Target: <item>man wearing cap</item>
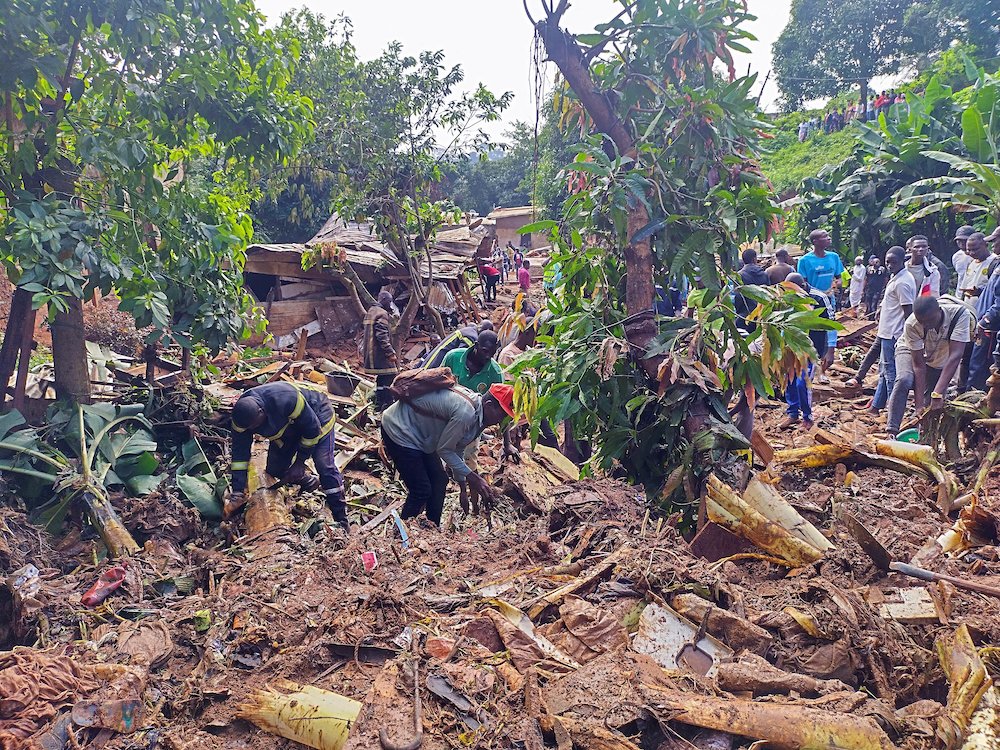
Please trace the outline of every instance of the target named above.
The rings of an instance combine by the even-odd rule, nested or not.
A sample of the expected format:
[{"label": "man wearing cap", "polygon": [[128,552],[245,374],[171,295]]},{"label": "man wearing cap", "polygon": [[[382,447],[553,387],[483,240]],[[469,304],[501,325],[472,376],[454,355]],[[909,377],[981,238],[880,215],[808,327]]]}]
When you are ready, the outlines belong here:
[{"label": "man wearing cap", "polygon": [[975,232],[974,228],[970,226],[963,226],[958,228],[955,236],[954,241],[958,249],[952,256],[952,265],[955,270],[957,285],[957,289],[960,296],[965,274],[972,260],[966,251],[966,243],[969,236]]},{"label": "man wearing cap", "polygon": [[383,415],[381,426],[383,445],[409,492],[401,514],[403,518],[412,518],[426,511],[428,521],[440,525],[448,479],[445,465],[460,484],[466,484],[477,494],[489,497],[493,492],[486,481],[467,464],[463,456],[467,449],[485,429],[513,416],[513,388],[505,384],[493,384],[485,395],[479,395],[459,386],[430,392],[414,398],[409,402],[399,401],[388,408]]},{"label": "man wearing cap", "polygon": [[363,335],[362,346],[363,370],[366,374],[374,375],[376,380],[375,401],[375,409],[381,413],[393,400],[389,387],[398,371],[398,358],[391,341],[390,315],[393,305],[392,295],[386,290],[381,290],[378,296],[377,303],[368,310],[363,322]]},{"label": "man wearing cap", "polygon": [[[335,462],[336,452],[334,430],[336,419],[326,395],[314,389],[278,381],[246,390],[232,408],[232,496],[226,504],[227,515],[244,505],[250,456],[254,435],[261,435],[270,441],[266,466],[267,474],[288,484],[297,484],[307,491],[322,487],[334,519],[346,530],[348,523],[342,475]],[[320,477],[306,471],[305,460],[311,457]]]}]

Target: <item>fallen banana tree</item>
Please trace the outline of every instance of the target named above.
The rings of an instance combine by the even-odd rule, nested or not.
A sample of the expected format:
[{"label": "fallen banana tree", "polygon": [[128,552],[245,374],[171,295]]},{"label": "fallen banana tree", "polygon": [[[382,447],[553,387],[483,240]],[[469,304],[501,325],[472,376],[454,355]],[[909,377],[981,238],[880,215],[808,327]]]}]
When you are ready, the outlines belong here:
[{"label": "fallen banana tree", "polygon": [[955,475],[945,469],[937,459],[932,447],[925,445],[913,444],[900,441],[880,441],[875,445],[878,454],[901,460],[926,471],[938,483],[937,504],[944,514],[948,514],[952,509],[952,504],[960,493],[959,483]]},{"label": "fallen banana tree", "polygon": [[54,533],[59,530],[75,502],[81,505],[113,558],[134,553],[141,548],[125,527],[109,499],[109,492],[118,488],[140,497],[154,490],[163,478],[153,474],[159,466],[151,424],[141,416],[141,406],[120,406],[97,404],[54,413],[45,432],[27,427],[22,415],[14,410],[0,418],[0,471],[14,481],[33,520]]},{"label": "fallen banana tree", "polygon": [[804,519],[786,502],[759,482],[754,486],[749,498],[759,503],[755,507],[733,489],[711,474],[707,484],[706,510],[710,520],[749,540],[758,547],[769,552],[784,561],[791,567],[800,567],[818,561],[832,545],[810,524]]},{"label": "fallen banana tree", "polygon": [[853,463],[890,470],[924,479],[930,479],[937,483],[937,504],[945,514],[952,510],[960,492],[958,479],[940,464],[931,446],[884,440],[877,443],[875,454],[859,450],[844,442],[777,451],[774,462],[786,468],[819,468],[840,463]]},{"label": "fallen banana tree", "polygon": [[651,698],[655,693],[656,703],[650,710],[664,721],[670,720],[704,728],[718,730],[762,741],[777,747],[816,750],[835,748],[842,750],[894,750],[894,746],[880,726],[871,718],[832,712],[800,705],[759,702],[733,697],[719,698],[664,689],[660,686],[643,684]]},{"label": "fallen banana tree", "polygon": [[299,685],[289,681],[281,680],[274,687],[252,693],[246,701],[238,706],[237,712],[240,717],[269,732],[319,750],[341,750],[346,742],[351,728],[362,708],[362,704],[338,694],[308,685]]},{"label": "fallen banana tree", "polygon": [[[996,690],[966,625],[962,624],[951,636],[939,639],[936,645],[940,662],[950,685],[945,713],[938,720],[937,732],[938,738],[948,750],[954,750],[962,746],[967,737],[969,742],[964,746],[970,748],[990,748],[999,746],[1000,739],[997,735],[997,723],[988,720],[989,716],[996,716],[996,706],[1000,703]],[[988,694],[990,699],[984,703],[984,699]]]}]

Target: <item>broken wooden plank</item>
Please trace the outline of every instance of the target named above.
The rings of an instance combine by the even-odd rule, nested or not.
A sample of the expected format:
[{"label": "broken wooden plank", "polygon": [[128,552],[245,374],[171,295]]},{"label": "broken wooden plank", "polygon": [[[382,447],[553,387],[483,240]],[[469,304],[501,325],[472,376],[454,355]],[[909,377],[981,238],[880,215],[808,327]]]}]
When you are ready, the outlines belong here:
[{"label": "broken wooden plank", "polygon": [[297,345],[301,336],[305,335],[306,337],[314,335],[321,332],[321,327],[318,320],[313,320],[312,322],[298,327],[290,333],[285,335],[277,336],[275,341],[277,348],[290,348]]},{"label": "broken wooden plank", "polygon": [[901,602],[889,602],[882,604],[879,610],[880,615],[886,619],[891,619],[902,624],[911,625],[927,625],[939,623],[938,611],[932,598],[924,587],[915,587],[900,590]]}]

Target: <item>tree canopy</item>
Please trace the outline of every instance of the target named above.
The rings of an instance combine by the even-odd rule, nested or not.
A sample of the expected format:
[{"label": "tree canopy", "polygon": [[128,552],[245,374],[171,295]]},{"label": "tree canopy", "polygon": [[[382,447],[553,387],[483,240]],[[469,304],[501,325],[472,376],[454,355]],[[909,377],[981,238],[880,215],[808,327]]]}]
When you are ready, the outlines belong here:
[{"label": "tree canopy", "polygon": [[985,56],[996,54],[1000,10],[996,3],[960,0],[793,0],[788,24],[773,47],[775,75],[787,106],[794,109],[806,100],[828,96],[856,88],[866,97],[869,84],[875,77],[897,73],[909,64],[921,64],[934,54],[946,50],[956,41],[971,44]]},{"label": "tree canopy", "polygon": [[63,329],[74,333],[54,349],[57,378],[64,394],[85,397],[87,389],[79,301],[116,292],[141,326],[153,326],[152,340],[217,350],[248,331],[248,298],[241,286],[242,255],[253,231],[247,212],[258,174],[293,157],[311,129],[311,102],[291,86],[298,41],[278,30],[267,30],[250,0],[213,3],[181,0],[108,3],[99,1],[11,0],[0,15],[0,94],[3,98],[0,161],[0,255],[10,277],[36,308],[45,305]]}]

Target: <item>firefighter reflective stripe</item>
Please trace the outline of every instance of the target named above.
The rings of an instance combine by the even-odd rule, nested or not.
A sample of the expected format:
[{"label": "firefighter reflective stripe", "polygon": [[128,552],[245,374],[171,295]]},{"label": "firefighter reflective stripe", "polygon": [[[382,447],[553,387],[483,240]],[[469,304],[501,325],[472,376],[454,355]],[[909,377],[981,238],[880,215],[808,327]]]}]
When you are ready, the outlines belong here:
[{"label": "firefighter reflective stripe", "polygon": [[276,433],[270,436],[265,436],[271,441],[278,441],[283,435],[288,428],[302,413],[306,405],[305,400],[301,392],[296,389],[296,404],[286,424]]},{"label": "firefighter reflective stripe", "polygon": [[248,470],[249,466],[249,461],[235,461],[231,463],[231,471],[239,471]]},{"label": "firefighter reflective stripe", "polygon": [[300,441],[300,445],[304,447],[312,447],[314,446],[334,429],[337,419],[335,414],[322,428],[318,436],[314,438],[305,438]]},{"label": "firefighter reflective stripe", "polygon": [[234,432],[239,433],[245,432],[247,428],[243,428],[238,426],[235,422],[236,421],[232,421],[231,424],[231,428]]}]

